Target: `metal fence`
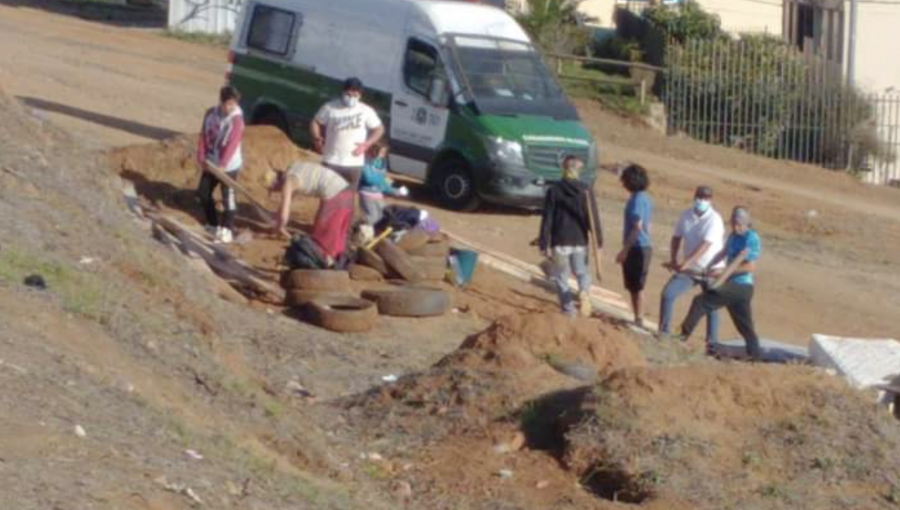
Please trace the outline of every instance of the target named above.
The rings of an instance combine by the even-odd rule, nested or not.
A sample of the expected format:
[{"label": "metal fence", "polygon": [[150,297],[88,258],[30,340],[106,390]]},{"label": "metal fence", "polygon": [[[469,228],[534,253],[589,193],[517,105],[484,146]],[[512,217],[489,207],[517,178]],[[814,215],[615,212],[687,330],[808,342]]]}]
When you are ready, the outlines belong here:
[{"label": "metal fence", "polygon": [[760,155],[809,163],[831,168],[865,172],[865,180],[883,184],[900,179],[900,96],[873,96],[861,94],[845,86],[842,70],[839,64],[802,53],[772,38],[751,36],[738,40],[690,41],[683,45],[669,44],[666,55],[667,71],[662,95],[667,109],[669,130],[681,132],[705,142],[739,148]]}]

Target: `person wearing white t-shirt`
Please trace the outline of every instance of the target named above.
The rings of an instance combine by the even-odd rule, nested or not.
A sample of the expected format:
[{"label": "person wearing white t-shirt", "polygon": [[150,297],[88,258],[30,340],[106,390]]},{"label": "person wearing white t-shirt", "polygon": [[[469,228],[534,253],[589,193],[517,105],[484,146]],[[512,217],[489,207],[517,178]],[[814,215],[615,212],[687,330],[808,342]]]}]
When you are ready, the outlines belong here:
[{"label": "person wearing white t-shirt", "polygon": [[331,101],[322,106],[310,125],[310,132],[316,150],[323,154],[322,163],[346,179],[355,193],[358,189],[367,150],[383,136],[385,131],[382,122],[373,108],[362,102],[363,84],[358,78],[349,78],[344,82],[342,97]]},{"label": "person wearing white t-shirt", "polygon": [[[705,285],[707,273],[724,267],[724,261],[720,261],[715,267],[709,266],[714,258],[724,248],[725,226],[722,217],[712,206],[713,191],[709,186],[699,186],[695,192],[693,207],[681,213],[671,241],[671,260],[664,266],[674,273],[662,291],[659,328],[660,337],[669,337],[674,304],[678,297],[698,285]],[[718,312],[712,312],[707,317],[707,344],[712,345],[718,341],[717,335],[719,321]],[[683,257],[682,262],[678,261],[680,251]]]}]

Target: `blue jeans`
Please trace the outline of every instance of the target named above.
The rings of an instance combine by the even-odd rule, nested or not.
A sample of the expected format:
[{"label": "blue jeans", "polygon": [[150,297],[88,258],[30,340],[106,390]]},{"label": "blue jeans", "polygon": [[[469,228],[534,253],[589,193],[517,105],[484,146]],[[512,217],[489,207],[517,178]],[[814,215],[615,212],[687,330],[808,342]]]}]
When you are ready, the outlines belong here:
[{"label": "blue jeans", "polygon": [[[668,282],[665,286],[662,292],[659,329],[660,333],[669,333],[671,324],[674,304],[677,298],[701,283],[688,276],[677,272]],[[718,339],[717,335],[719,323],[719,316],[717,311],[712,311],[707,316],[707,343],[716,343]]]},{"label": "blue jeans", "polygon": [[553,254],[553,261],[557,269],[557,272],[553,279],[556,287],[562,309],[565,313],[574,313],[576,310],[574,303],[574,296],[569,287],[568,278],[573,272],[577,281],[579,291],[589,291],[591,284],[591,277],[588,267],[588,255],[586,249],[579,249],[569,255]]}]

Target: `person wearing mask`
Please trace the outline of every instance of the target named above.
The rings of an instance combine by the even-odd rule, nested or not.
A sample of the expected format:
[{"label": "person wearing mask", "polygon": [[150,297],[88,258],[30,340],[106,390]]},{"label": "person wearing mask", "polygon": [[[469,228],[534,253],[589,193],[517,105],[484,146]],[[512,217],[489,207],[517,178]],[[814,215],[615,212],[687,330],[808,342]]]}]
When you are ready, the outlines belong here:
[{"label": "person wearing mask", "polygon": [[576,316],[575,300],[570,290],[568,280],[571,274],[575,276],[578,286],[578,308],[582,316],[589,316],[591,312],[591,305],[588,293],[591,285],[591,277],[588,261],[588,248],[590,239],[591,223],[590,214],[597,220],[596,227],[597,231],[596,240],[598,247],[602,248],[603,242],[596,199],[589,185],[578,179],[585,163],[575,156],[567,156],[562,163],[562,179],[549,185],[546,192],[538,242],[541,252],[553,262],[552,278],[557,290],[562,311],[569,316]]},{"label": "person wearing mask", "polygon": [[277,192],[281,194],[279,209],[274,215],[276,219],[275,232],[285,237],[291,238],[286,228],[289,222],[292,202],[295,193],[320,199],[319,207],[315,218],[310,236],[329,258],[329,265],[341,255],[345,250],[354,209],[354,194],[344,178],[329,168],[316,164],[298,162],[293,164],[285,171],[275,171],[267,176],[270,192]]},{"label": "person wearing mask", "polygon": [[639,165],[633,164],[624,169],[620,179],[622,184],[631,194],[624,209],[623,230],[623,246],[616,259],[617,263],[622,265],[624,284],[630,295],[636,327],[643,328],[642,309],[642,296],[649,270],[652,253],[652,246],[650,234],[650,227],[653,211],[652,199],[647,191],[650,182],[646,169]]},{"label": "person wearing mask", "polygon": [[[239,105],[240,95],[236,88],[226,85],[219,92],[219,104],[209,109],[204,117],[196,153],[198,166],[203,170],[197,191],[198,196],[204,211],[207,231],[213,234],[216,242],[229,243],[234,239],[234,224],[237,206],[234,189],[220,182],[217,177],[207,170],[208,166],[212,165],[223,171],[235,181],[243,165],[242,150],[242,142],[245,125],[242,111]],[[224,211],[220,222],[213,196],[216,187],[220,185]]]},{"label": "person wearing mask", "polygon": [[[674,273],[663,288],[660,306],[659,334],[661,339],[669,337],[674,305],[677,299],[683,294],[698,285],[705,286],[707,271],[721,271],[725,265],[724,260],[713,266],[709,264],[724,247],[725,227],[722,217],[712,206],[713,190],[708,186],[700,186],[695,190],[693,206],[681,213],[671,240],[670,261],[663,265]],[[714,345],[718,340],[717,335],[719,320],[718,312],[712,312],[707,317],[706,345]],[[679,252],[684,259],[679,262]]]},{"label": "person wearing mask", "polygon": [[323,154],[322,164],[344,177],[354,194],[358,191],[360,178],[368,149],[384,135],[383,124],[374,109],[362,102],[363,84],[358,78],[351,77],[344,81],[342,97],[331,101],[321,107],[310,125],[310,133],[315,149]]},{"label": "person wearing mask", "polygon": [[727,261],[726,268],[715,275],[715,280],[706,291],[694,298],[689,312],[681,326],[681,340],[686,341],[702,318],[723,307],[727,308],[736,328],[744,339],[748,356],[755,361],[762,361],[759,339],[753,323],[751,302],[754,294],[754,274],[762,249],[760,237],[752,227],[750,212],[746,207],[738,206],[733,209],[730,222],[732,230],[723,248],[710,263],[714,265],[723,260]]}]

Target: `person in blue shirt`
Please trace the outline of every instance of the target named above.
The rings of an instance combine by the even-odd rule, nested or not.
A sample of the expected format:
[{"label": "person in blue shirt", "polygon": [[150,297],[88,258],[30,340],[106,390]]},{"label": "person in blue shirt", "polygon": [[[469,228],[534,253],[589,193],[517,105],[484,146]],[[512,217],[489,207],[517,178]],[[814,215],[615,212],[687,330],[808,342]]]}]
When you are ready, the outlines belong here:
[{"label": "person in blue shirt", "polygon": [[385,195],[403,197],[408,196],[408,189],[403,186],[395,188],[391,179],[387,175],[387,160],[388,150],[386,145],[377,142],[368,151],[365,164],[360,179],[360,205],[367,224],[373,226],[380,221],[383,215]]},{"label": "person in blue shirt", "polygon": [[623,170],[620,180],[623,185],[631,194],[624,211],[623,246],[616,259],[617,263],[622,265],[624,285],[630,294],[636,325],[643,328],[642,311],[642,295],[650,265],[652,254],[652,245],[650,235],[650,227],[653,211],[653,203],[647,190],[650,184],[646,169],[639,165],[633,164]]},{"label": "person in blue shirt", "polygon": [[715,279],[706,291],[694,298],[690,310],[681,327],[682,340],[687,340],[702,318],[710,313],[723,307],[727,309],[737,329],[745,341],[747,353],[752,360],[761,361],[759,340],[753,324],[751,303],[754,292],[754,272],[761,253],[761,239],[752,226],[750,213],[747,208],[739,206],[734,208],[731,217],[732,232],[726,242],[725,248],[714,258],[711,267],[723,259],[727,260],[727,265],[723,271],[715,275]]}]

